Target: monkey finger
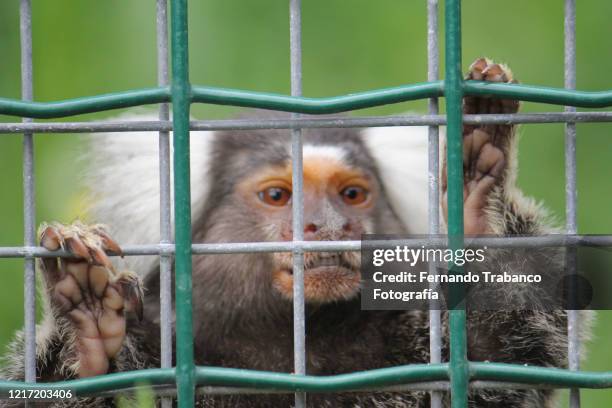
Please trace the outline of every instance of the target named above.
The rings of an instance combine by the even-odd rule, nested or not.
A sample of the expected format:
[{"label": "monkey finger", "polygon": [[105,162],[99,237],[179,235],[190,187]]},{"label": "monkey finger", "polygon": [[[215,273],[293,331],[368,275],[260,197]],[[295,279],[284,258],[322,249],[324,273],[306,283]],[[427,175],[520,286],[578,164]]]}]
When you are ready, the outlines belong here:
[{"label": "monkey finger", "polygon": [[88,248],[78,235],[74,235],[70,236],[65,239],[66,245],[68,250],[75,255],[84,259],[91,264],[92,260],[92,257]]},{"label": "monkey finger", "polygon": [[491,98],[485,97],[481,97],[477,99],[477,108],[475,113],[480,114],[486,114],[490,113]]},{"label": "monkey finger", "polygon": [[[65,275],[65,271],[60,267],[58,258],[52,258],[48,257],[40,259],[39,264],[41,267],[43,277],[48,288],[52,288],[55,283],[62,279]],[[39,229],[39,241],[41,246],[48,250],[53,251],[59,250],[63,245],[63,240],[57,230],[52,226],[43,223]]]},{"label": "monkey finger", "polygon": [[64,262],[60,261],[64,266],[65,271],[73,277],[78,284],[80,290],[84,292],[88,290],[88,283],[89,279],[88,275],[89,265],[85,262],[82,261],[78,262]]},{"label": "monkey finger", "polygon": [[109,279],[109,272],[105,267],[101,266],[91,266],[89,269],[89,289],[97,298],[101,299],[108,285]]},{"label": "monkey finger", "polygon": [[102,313],[98,322],[101,338],[103,342],[106,355],[110,358],[114,357],[121,349],[126,332],[126,321],[121,312],[114,310],[105,308]]},{"label": "monkey finger", "polygon": [[485,80],[491,82],[506,82],[509,80],[508,75],[509,71],[499,64],[489,64],[483,71],[482,69],[482,74]]},{"label": "monkey finger", "polygon": [[483,175],[489,175],[497,179],[502,176],[506,161],[503,152],[499,149],[490,144],[487,144],[482,147],[481,153],[478,158],[476,165],[476,170],[479,175],[478,179],[482,178]]},{"label": "monkey finger", "polygon": [[[483,78],[482,72],[488,64],[488,60],[485,58],[480,58],[472,63],[465,77],[466,80],[482,80]],[[480,105],[480,97],[472,96],[466,96],[463,101],[463,113],[468,114],[483,113],[479,111]],[[464,133],[470,133],[474,125],[464,125]]]},{"label": "monkey finger", "polygon": [[82,293],[77,282],[72,275],[68,275],[55,285],[53,299],[63,312],[67,312],[83,301]]},{"label": "monkey finger", "polygon": [[125,310],[129,312],[134,312],[136,315],[139,321],[142,321],[144,316],[143,303],[142,296],[133,294],[126,299],[126,306]]},{"label": "monkey finger", "polygon": [[447,168],[446,161],[444,161],[444,164],[442,168],[441,177],[441,181],[440,179],[441,185],[441,191],[445,193],[446,193],[448,185],[447,184]]},{"label": "monkey finger", "polygon": [[481,129],[477,129],[472,133],[473,143],[472,156],[470,156],[471,161],[472,160],[480,156],[482,152],[484,146],[491,141],[491,137],[489,133]]},{"label": "monkey finger", "polygon": [[104,250],[108,251],[114,254],[121,255],[123,258],[123,254],[122,250],[115,240],[113,240],[102,225],[95,225],[92,230],[99,236],[102,241],[102,245]]},{"label": "monkey finger", "polygon": [[79,288],[84,302],[87,308],[93,309],[95,305],[99,304],[99,301],[94,297],[90,288],[90,265],[83,261],[74,262],[76,261],[67,262],[61,259],[60,263],[63,264],[67,274],[73,277]]},{"label": "monkey finger", "polygon": [[63,239],[56,228],[52,226],[46,224],[42,224],[40,228],[42,230],[39,234],[39,241],[41,246],[50,251],[54,251],[58,250],[62,247],[63,243]]},{"label": "monkey finger", "polygon": [[490,134],[485,131],[481,129],[475,129],[472,133],[464,137],[464,148],[463,153],[464,167],[472,167],[471,163],[478,158],[484,145],[490,142],[491,138]]},{"label": "monkey finger", "polygon": [[98,265],[102,265],[104,267],[108,270],[113,270],[114,267],[110,259],[106,254],[102,248],[98,247],[92,247],[90,250],[94,263]]},{"label": "monkey finger", "polygon": [[79,358],[78,378],[84,378],[106,374],[109,368],[109,361],[104,348],[104,343],[99,339],[94,339],[82,337],[77,337],[77,346]]},{"label": "monkey finger", "polygon": [[470,65],[468,73],[465,79],[479,80],[483,80],[483,72],[489,64],[489,59],[482,57],[477,59]]},{"label": "monkey finger", "polygon": [[[516,113],[519,109],[520,105],[520,101],[519,100],[511,99],[503,99],[501,100],[502,106],[502,112],[505,113]],[[518,83],[518,81],[514,80],[509,83]]]},{"label": "monkey finger", "polygon": [[56,290],[56,291],[52,296],[52,300],[53,304],[61,314],[67,313],[74,308],[75,303],[61,292]]},{"label": "monkey finger", "polygon": [[77,332],[76,340],[79,365],[78,375],[82,378],[87,377],[104,374],[108,371],[109,363],[96,321],[91,316],[79,309],[72,309],[68,314]]},{"label": "monkey finger", "polygon": [[78,332],[79,336],[92,339],[100,339],[99,332],[96,321],[92,318],[91,314],[84,311],[79,308],[74,308],[67,313]]},{"label": "monkey finger", "polygon": [[485,175],[480,181],[472,183],[468,196],[464,199],[464,206],[466,213],[472,212],[477,215],[486,206],[488,194],[497,181],[497,179],[490,175]]},{"label": "monkey finger", "polygon": [[124,304],[125,302],[122,294],[121,293],[120,289],[111,284],[107,286],[107,287],[104,293],[103,300],[103,308],[106,310],[122,311],[124,308]]},{"label": "monkey finger", "polygon": [[125,302],[125,310],[128,312],[134,312],[137,316],[139,320],[143,320],[143,296],[144,298],[142,287],[139,278],[135,275],[127,273],[123,273],[125,274],[114,283],[119,287]]}]

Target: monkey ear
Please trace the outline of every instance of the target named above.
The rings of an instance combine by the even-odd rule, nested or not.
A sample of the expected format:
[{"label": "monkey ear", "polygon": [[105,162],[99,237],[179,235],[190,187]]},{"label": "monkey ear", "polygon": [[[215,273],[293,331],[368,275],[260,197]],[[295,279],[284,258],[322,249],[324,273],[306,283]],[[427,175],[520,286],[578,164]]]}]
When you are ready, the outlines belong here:
[{"label": "monkey ear", "polygon": [[[160,241],[160,190],[159,167],[159,140],[157,132],[124,132],[88,135],[88,147],[85,157],[84,186],[89,192],[88,212],[85,216],[89,221],[106,224],[116,241],[121,245],[153,243]],[[192,217],[200,213],[203,209],[209,185],[207,174],[207,166],[212,132],[191,131],[191,191]],[[143,257],[125,257],[126,268],[135,271],[142,276],[154,267],[158,261],[157,257]],[[157,112],[134,110],[113,119],[124,121],[158,121]],[[170,134],[170,170],[172,174],[172,134]]]},{"label": "monkey ear", "polygon": [[[362,132],[363,138],[368,148],[373,155],[380,173],[386,194],[394,211],[403,223],[409,233],[414,234],[426,234],[428,230],[428,128],[420,126],[418,127],[393,127],[367,128]],[[444,138],[441,130],[440,135],[441,146]]]}]

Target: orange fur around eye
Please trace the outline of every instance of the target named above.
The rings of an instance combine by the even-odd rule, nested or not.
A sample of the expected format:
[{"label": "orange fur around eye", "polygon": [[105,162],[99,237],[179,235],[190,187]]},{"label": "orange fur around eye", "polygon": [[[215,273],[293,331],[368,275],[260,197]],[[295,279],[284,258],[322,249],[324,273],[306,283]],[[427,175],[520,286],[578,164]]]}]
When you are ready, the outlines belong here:
[{"label": "orange fur around eye", "polygon": [[[304,188],[305,192],[322,196],[326,194],[339,195],[345,204],[352,206],[367,206],[371,201],[372,183],[363,172],[338,160],[333,160],[323,157],[306,157],[304,161],[303,170]],[[283,166],[273,166],[262,168],[238,186],[238,190],[249,199],[256,197],[257,201],[269,207],[283,207],[289,203],[292,195],[292,171],[291,162]]]}]

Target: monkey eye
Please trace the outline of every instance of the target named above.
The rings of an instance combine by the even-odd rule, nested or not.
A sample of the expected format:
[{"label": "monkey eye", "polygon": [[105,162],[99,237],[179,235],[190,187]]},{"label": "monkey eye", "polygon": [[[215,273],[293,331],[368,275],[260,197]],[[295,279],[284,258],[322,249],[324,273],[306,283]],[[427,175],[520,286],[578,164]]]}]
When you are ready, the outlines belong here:
[{"label": "monkey eye", "polygon": [[358,186],[348,186],[341,191],[340,194],[345,204],[350,205],[358,205],[363,203],[368,199],[369,193],[365,188]]},{"label": "monkey eye", "polygon": [[269,187],[264,190],[259,192],[258,196],[261,201],[269,205],[276,206],[282,206],[286,205],[291,197],[291,192],[285,188],[277,187]]}]

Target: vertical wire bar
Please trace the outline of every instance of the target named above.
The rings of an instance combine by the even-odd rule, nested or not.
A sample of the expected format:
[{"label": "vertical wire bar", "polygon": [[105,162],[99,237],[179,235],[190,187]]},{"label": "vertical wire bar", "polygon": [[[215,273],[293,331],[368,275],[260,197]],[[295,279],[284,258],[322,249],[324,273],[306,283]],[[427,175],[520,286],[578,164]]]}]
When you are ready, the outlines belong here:
[{"label": "vertical wire bar", "polygon": [[193,348],[192,304],[191,210],[190,199],[190,155],[189,132],[190,88],[188,68],[188,23],[187,0],[172,0],[171,5],[172,37],[172,82],[171,86],[173,115],[174,175],[175,247],[175,297],[177,354],[176,373],[178,402],[179,408],[190,408],[194,407],[195,391],[195,372]]},{"label": "vertical wire bar", "polygon": [[[577,194],[576,171],[576,123],[565,123],[565,166],[566,188],[566,234],[577,234]],[[576,5],[575,0],[565,0],[564,25],[564,85],[566,89],[576,89],[576,33],[575,29],[576,15]],[[567,310],[568,326],[568,364],[570,370],[579,370],[580,360],[579,318],[577,310]],[[573,274],[576,270],[577,256],[575,248],[568,248],[567,265],[569,273]],[[573,387],[570,391],[570,408],[580,408],[580,390]],[[576,112],[576,107],[565,106],[565,112]]]},{"label": "vertical wire bar", "polygon": [[[428,126],[428,163],[429,195],[428,199],[429,209],[428,214],[429,232],[430,236],[439,234],[439,126]],[[438,19],[438,0],[427,0],[427,41],[428,63],[428,81],[438,81],[439,73]],[[438,303],[432,300],[429,313],[430,361],[433,365],[441,362],[441,315]],[[442,394],[438,391],[431,391],[431,408],[442,408]],[[430,115],[438,115],[438,98],[431,98],[429,102],[428,111]],[[430,266],[429,273],[435,275],[437,271],[433,262]]]},{"label": "vertical wire bar", "polygon": [[[160,342],[161,346],[160,357],[161,368],[172,368],[172,312],[171,275],[172,259],[171,255],[162,255],[160,257]],[[159,138],[160,209],[160,244],[171,243],[171,205],[170,190],[171,186],[170,175],[170,144],[168,131],[159,131]],[[169,82],[168,59],[168,43],[167,0],[157,0],[156,7],[157,55],[158,85],[167,86]],[[160,105],[159,112],[159,121],[169,121],[169,105],[165,103]],[[162,400],[162,408],[170,408],[172,404],[172,399],[165,396]]]},{"label": "vertical wire bar", "polygon": [[[294,374],[302,375],[306,374],[305,316],[304,283],[304,254],[302,250],[294,248],[293,253],[293,309],[294,331]],[[294,241],[303,241],[304,237],[303,202],[303,166],[302,133],[301,129],[292,129],[292,228]],[[301,0],[290,0],[290,56],[291,78],[291,96],[302,96],[302,64],[301,31]],[[295,396],[295,408],[306,408],[306,393],[297,392]],[[294,118],[299,117],[295,113]]]},{"label": "vertical wire bar", "polygon": [[[447,137],[448,223],[449,245],[454,250],[463,247],[463,172],[462,109],[463,87],[461,60],[461,5],[460,0],[446,0],[445,7],[446,66],[445,81],[445,96],[447,103]],[[462,301],[463,289],[462,285],[453,285],[451,289],[450,298],[453,309],[449,310],[450,328],[450,369],[451,404],[453,408],[467,408],[468,397],[469,366],[467,359],[466,314],[464,302]],[[462,268],[452,264],[451,269],[454,274],[462,273]]]},{"label": "vertical wire bar", "polygon": [[[25,339],[25,382],[36,382],[36,292],[35,259],[27,256],[24,261],[24,287]],[[35,220],[35,195],[33,134],[26,132],[23,139],[23,160],[24,238],[25,246],[32,247],[36,245]],[[31,0],[20,0],[20,30],[21,52],[21,75],[22,99],[26,101],[32,101],[33,97],[32,48],[32,27]],[[24,118],[22,122],[32,122],[30,118]]]}]

